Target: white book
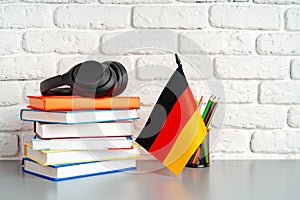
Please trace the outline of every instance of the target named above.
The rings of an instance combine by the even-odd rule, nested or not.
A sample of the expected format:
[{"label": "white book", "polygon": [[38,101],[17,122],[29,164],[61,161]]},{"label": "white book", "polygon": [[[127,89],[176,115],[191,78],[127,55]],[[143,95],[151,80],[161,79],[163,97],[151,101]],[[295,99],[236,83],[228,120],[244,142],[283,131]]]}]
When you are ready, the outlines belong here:
[{"label": "white book", "polygon": [[40,139],[36,137],[35,136],[32,140],[32,148],[35,150],[102,150],[112,148],[131,148],[132,146],[132,137],[118,137],[96,138],[91,138],[69,139]]},{"label": "white book", "polygon": [[24,158],[23,161],[23,171],[34,175],[54,181],[58,181],[75,178],[105,174],[118,172],[132,170],[136,169],[136,161],[133,159],[121,160],[117,160],[97,162],[82,163],[74,164],[54,165],[44,166],[37,163],[29,159]]},{"label": "white book", "polygon": [[76,138],[95,137],[99,137],[122,136],[128,136],[132,135],[132,122],[121,122],[111,123],[113,122],[105,123],[106,122],[100,123],[78,124],[57,124],[45,123],[35,122],[34,129],[35,127],[35,133],[41,138],[47,139],[54,138]]},{"label": "white book", "polygon": [[37,162],[42,165],[51,165],[65,163],[70,163],[87,162],[98,161],[109,160],[120,159],[137,158],[139,155],[139,150],[137,146],[127,149],[102,150],[80,151],[66,151],[68,150],[62,151],[40,150],[32,150],[32,144],[25,144],[24,149],[24,156],[29,158]]},{"label": "white book", "polygon": [[52,123],[74,124],[85,123],[107,122],[125,120],[133,120],[138,119],[137,111],[136,109],[128,110],[87,110],[65,111],[45,111],[29,109],[22,109],[20,115],[21,120],[26,121],[32,121]]}]

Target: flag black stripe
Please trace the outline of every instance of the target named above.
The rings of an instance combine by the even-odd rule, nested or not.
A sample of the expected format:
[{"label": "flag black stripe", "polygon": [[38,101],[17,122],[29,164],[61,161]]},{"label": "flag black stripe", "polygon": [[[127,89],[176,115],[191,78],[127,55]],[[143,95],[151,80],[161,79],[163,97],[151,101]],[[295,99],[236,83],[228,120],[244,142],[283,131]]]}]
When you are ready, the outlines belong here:
[{"label": "flag black stripe", "polygon": [[149,150],[151,146],[154,142],[156,138],[164,124],[168,115],[172,109],[174,105],[178,99],[188,86],[188,84],[182,69],[182,67],[178,67],[171,77],[169,81],[164,89],[161,94],[158,100],[151,113],[145,126],[136,140],[137,143],[147,150]]}]

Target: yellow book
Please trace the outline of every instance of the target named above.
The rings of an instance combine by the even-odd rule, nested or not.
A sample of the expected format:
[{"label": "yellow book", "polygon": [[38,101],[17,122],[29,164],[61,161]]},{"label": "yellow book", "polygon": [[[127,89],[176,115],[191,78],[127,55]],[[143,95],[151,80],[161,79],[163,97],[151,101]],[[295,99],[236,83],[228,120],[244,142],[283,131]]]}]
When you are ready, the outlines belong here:
[{"label": "yellow book", "polygon": [[135,158],[139,157],[139,150],[137,145],[133,145],[132,148],[115,149],[99,150],[80,151],[62,150],[59,151],[55,150],[33,150],[31,142],[24,145],[24,156],[31,159],[44,166],[49,165],[63,164],[70,163],[89,162],[109,160],[119,160],[124,159]]}]

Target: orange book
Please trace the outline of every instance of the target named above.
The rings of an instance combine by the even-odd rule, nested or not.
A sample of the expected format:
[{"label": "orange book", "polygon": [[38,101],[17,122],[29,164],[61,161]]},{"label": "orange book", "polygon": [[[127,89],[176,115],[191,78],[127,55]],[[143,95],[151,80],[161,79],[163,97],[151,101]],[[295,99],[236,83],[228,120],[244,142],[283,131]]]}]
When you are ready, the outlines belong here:
[{"label": "orange book", "polygon": [[138,109],[140,106],[140,97],[115,97],[93,98],[88,98],[76,96],[28,96],[30,103],[31,104],[26,107],[39,110],[48,111],[58,111],[63,110],[61,111],[82,110],[96,110],[127,109]]}]

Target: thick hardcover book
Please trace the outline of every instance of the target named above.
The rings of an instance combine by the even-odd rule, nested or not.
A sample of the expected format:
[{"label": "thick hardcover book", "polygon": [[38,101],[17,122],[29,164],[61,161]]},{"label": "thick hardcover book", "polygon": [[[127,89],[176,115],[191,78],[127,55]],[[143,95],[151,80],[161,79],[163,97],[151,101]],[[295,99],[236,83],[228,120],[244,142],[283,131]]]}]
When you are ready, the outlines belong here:
[{"label": "thick hardcover book", "polygon": [[51,123],[75,124],[85,123],[108,122],[126,120],[133,120],[138,119],[137,109],[127,110],[92,110],[70,111],[44,111],[29,109],[21,109],[20,116],[21,120],[26,121],[33,121]]},{"label": "thick hardcover book", "polygon": [[69,139],[39,139],[38,137],[34,137],[32,140],[32,148],[35,150],[102,150],[112,148],[110,149],[121,148],[131,148],[132,146],[132,137],[128,136],[126,137],[117,137],[95,138],[87,138],[73,139],[75,138]]},{"label": "thick hardcover book", "polygon": [[134,159],[120,160],[116,160],[97,162],[92,162],[72,164],[67,164],[55,165],[43,166],[32,160],[24,157],[23,162],[23,166],[22,168],[24,172],[54,181],[60,181],[64,180],[84,177],[97,175],[113,173],[132,170],[136,170],[136,163]]},{"label": "thick hardcover book", "polygon": [[34,122],[34,130],[36,134],[39,138],[47,139],[62,138],[81,138],[104,137],[127,136],[132,136],[132,125],[131,121],[123,122],[115,122],[99,123],[77,124],[62,124],[44,123]]},{"label": "thick hardcover book", "polygon": [[55,110],[94,110],[117,109],[136,109],[140,107],[140,97],[115,97],[93,98],[87,98],[75,96],[28,96],[30,103],[28,107],[30,108],[48,111]]},{"label": "thick hardcover book", "polygon": [[33,144],[29,143],[24,145],[24,156],[29,158],[37,162],[42,165],[50,165],[66,163],[92,162],[93,161],[113,160],[124,159],[135,158],[139,157],[139,151],[138,146],[134,146],[131,148],[116,149],[108,150],[102,150],[80,151],[72,151],[64,150],[60,151],[50,150],[33,150],[31,145]]}]

